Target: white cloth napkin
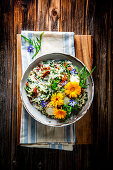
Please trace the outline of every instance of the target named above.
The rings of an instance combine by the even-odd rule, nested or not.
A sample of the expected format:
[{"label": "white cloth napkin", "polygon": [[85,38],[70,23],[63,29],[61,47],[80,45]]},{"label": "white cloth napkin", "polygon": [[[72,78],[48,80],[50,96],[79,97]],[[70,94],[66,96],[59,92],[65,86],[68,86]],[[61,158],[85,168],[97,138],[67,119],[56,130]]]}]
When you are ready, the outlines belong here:
[{"label": "white cloth napkin", "polygon": [[[32,118],[27,112],[23,106],[22,105],[21,121],[20,140],[20,145],[28,147],[33,147],[48,148],[66,150],[73,150],[73,146],[75,143],[75,124],[70,125],[66,127],[51,127],[43,125]],[[72,32],[53,32],[45,31],[42,37],[41,45],[41,49],[37,55],[32,60],[33,53],[27,52],[27,48],[30,44],[24,40],[24,38],[21,39],[21,51],[22,69],[22,73],[23,75],[25,71],[31,62],[32,62],[40,55],[42,55],[50,53],[57,53],[57,52],[69,54],[73,56],[75,56],[74,40],[74,33]],[[43,32],[37,31],[23,31],[20,33],[28,38],[34,39],[42,33]]]}]

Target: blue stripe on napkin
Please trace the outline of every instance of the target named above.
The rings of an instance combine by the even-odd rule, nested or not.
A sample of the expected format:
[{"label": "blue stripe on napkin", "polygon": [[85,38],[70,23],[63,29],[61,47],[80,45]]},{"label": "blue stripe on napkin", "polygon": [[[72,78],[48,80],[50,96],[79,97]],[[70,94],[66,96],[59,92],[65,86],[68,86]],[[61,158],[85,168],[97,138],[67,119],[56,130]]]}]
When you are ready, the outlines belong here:
[{"label": "blue stripe on napkin", "polygon": [[24,143],[28,143],[28,116],[29,116],[26,110],[24,110],[24,114],[25,112],[24,117],[24,135],[25,139],[24,137]]},{"label": "blue stripe on napkin", "polygon": [[69,54],[69,40],[68,42],[69,38],[69,34],[67,33],[65,33],[65,53]]},{"label": "blue stripe on napkin", "polygon": [[62,150],[62,144],[58,144],[58,149],[61,150]]},{"label": "blue stripe on napkin", "polygon": [[[69,54],[69,34],[67,33],[65,33],[65,53]],[[67,142],[70,142],[70,125],[64,128],[66,129]]]},{"label": "blue stripe on napkin", "polygon": [[32,117],[31,120],[31,143],[35,143],[35,121]]}]

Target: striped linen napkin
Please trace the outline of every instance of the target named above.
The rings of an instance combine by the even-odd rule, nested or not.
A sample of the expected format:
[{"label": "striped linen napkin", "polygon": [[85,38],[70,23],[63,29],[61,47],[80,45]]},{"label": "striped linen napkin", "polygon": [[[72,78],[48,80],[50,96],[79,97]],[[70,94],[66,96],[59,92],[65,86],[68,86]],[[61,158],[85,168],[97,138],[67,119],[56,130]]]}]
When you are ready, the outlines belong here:
[{"label": "striped linen napkin", "polygon": [[[48,148],[64,150],[69,150],[69,151],[73,150],[73,146],[75,143],[75,124],[70,125],[65,127],[51,127],[44,125],[43,125],[35,120],[30,116],[22,105],[21,119],[20,140],[20,144],[21,146],[43,148]],[[64,53],[69,54],[73,56],[75,56],[74,40],[74,33],[72,32],[53,32],[45,31],[42,37],[41,45],[41,49],[37,55],[32,60],[33,53],[27,52],[27,47],[29,46],[28,42],[25,41],[24,38],[21,38],[21,51],[22,69],[22,73],[23,75],[25,71],[31,62],[32,62],[40,55],[42,55],[50,53]],[[41,32],[39,31],[23,31],[20,33],[28,38],[35,39],[37,35],[38,36],[38,38]]]}]

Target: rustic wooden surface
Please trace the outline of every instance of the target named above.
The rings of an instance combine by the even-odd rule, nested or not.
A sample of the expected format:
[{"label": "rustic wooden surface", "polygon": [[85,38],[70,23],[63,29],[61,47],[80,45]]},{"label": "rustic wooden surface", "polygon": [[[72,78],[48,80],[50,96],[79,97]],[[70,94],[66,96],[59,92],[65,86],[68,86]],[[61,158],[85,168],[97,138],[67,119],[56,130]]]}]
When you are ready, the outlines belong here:
[{"label": "rustic wooden surface", "polygon": [[22,103],[20,93],[20,83],[22,76],[22,71],[21,56],[21,35],[19,34],[17,34],[17,144],[19,144],[20,138],[20,132],[21,118],[21,113]]},{"label": "rustic wooden surface", "polygon": [[[7,169],[15,170],[20,169],[29,169],[33,170],[37,169],[42,170],[53,170],[82,169],[95,170],[112,169],[113,149],[113,110],[112,106],[113,68],[113,22],[113,4],[112,0],[37,0],[2,0],[0,8],[0,84],[1,93],[0,102],[0,168],[4,170]],[[32,30],[45,30],[68,31],[73,31],[77,34],[83,35],[88,34],[93,36],[93,42],[94,46],[93,53],[93,66],[96,65],[96,69],[93,75],[95,86],[95,95],[93,104],[92,123],[91,127],[92,129],[92,135],[93,145],[76,145],[73,152],[59,151],[56,150],[42,149],[24,148],[16,145],[17,141],[17,112],[16,114],[17,106],[17,67],[17,51],[16,34],[21,32],[21,29]]]},{"label": "rustic wooden surface", "polygon": [[[82,61],[87,67],[89,70],[90,71],[92,70],[92,66],[93,56],[92,51],[93,49],[92,36],[88,35],[75,35],[74,37],[75,45],[75,49],[76,57]],[[86,115],[75,124],[76,132],[76,144],[92,144],[92,130],[91,126],[92,122],[92,110],[93,112],[92,106],[88,111]],[[22,75],[21,57],[21,34],[17,34],[17,144],[19,144],[20,135],[20,131],[21,115],[21,105],[20,88],[20,83]]]},{"label": "rustic wooden surface", "polygon": [[[89,36],[85,35],[76,35],[74,36],[75,44],[75,56],[79,59],[86,65],[90,72],[92,70],[93,56],[93,43],[92,39],[93,40],[92,36],[88,35]],[[76,144],[91,144],[93,143],[92,134],[93,133],[92,128],[92,119],[93,113],[92,115],[93,111],[93,102],[90,108],[87,113],[83,118],[76,122],[75,126],[76,132]]]}]

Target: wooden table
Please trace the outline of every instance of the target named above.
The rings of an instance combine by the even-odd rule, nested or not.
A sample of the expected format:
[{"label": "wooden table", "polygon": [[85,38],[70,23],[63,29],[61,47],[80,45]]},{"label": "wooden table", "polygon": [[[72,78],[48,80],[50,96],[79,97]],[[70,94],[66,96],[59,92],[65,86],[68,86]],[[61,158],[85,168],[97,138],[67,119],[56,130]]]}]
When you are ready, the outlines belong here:
[{"label": "wooden table", "polygon": [[[0,164],[1,169],[9,169],[13,170],[22,169],[31,169],[49,170],[86,169],[91,170],[96,169],[110,169],[110,162],[112,166],[113,146],[113,121],[112,100],[113,70],[112,66],[113,62],[113,46],[112,37],[113,39],[112,20],[113,18],[112,11],[113,2],[109,0],[98,1],[90,0],[74,0],[70,1],[64,0],[38,0],[40,1],[32,0],[27,1],[25,0],[15,0],[4,1],[2,0],[1,9],[1,36],[0,40],[1,44],[0,53],[0,68],[1,72],[0,81],[1,92],[0,105]],[[91,134],[90,138],[92,144],[82,145],[79,144],[75,145],[73,152],[60,151],[56,150],[26,148],[17,146],[17,80],[17,34],[20,34],[22,29],[25,30],[38,30],[67,31],[74,31],[76,35],[93,35],[93,66],[96,65],[96,69],[93,75],[95,86],[95,94],[91,118]],[[83,139],[87,141],[89,139]]]}]

